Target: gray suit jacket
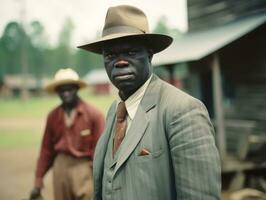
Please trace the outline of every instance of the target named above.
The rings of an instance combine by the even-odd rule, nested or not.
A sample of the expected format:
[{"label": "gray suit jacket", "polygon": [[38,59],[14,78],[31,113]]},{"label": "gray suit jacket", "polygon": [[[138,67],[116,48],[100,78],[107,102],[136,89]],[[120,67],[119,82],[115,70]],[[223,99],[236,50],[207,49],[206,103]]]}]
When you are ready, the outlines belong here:
[{"label": "gray suit jacket", "polygon": [[[121,148],[112,178],[112,199],[117,200],[211,200],[220,199],[220,177],[221,173],[219,156],[215,145],[213,133],[214,133],[208,114],[204,106],[201,102],[178,89],[164,82],[154,75],[148,87],[142,100],[125,139],[120,147]],[[115,112],[116,106],[114,102],[108,111],[106,128],[98,143],[96,148],[93,167],[94,185],[94,200],[102,200],[102,180],[104,165],[104,160],[107,148],[107,145],[115,119]],[[150,152],[150,155],[139,156],[139,152],[144,148]]]}]

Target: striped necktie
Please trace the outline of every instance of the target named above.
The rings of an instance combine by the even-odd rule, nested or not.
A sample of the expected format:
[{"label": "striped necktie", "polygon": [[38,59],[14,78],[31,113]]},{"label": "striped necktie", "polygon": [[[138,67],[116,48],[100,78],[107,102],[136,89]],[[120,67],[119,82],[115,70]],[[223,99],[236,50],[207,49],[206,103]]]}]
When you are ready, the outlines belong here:
[{"label": "striped necktie", "polygon": [[123,140],[126,132],[127,126],[127,119],[126,121],[127,111],[125,106],[125,102],[121,101],[118,105],[116,115],[115,133],[114,141],[113,146],[113,158]]}]

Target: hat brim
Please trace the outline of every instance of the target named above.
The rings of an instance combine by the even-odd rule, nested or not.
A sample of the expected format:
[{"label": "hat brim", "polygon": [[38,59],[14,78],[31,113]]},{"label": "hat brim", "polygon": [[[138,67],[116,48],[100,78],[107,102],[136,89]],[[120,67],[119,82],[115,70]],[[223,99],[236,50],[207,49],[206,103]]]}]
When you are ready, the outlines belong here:
[{"label": "hat brim", "polygon": [[87,87],[87,83],[81,80],[76,80],[66,79],[64,80],[54,81],[47,85],[44,89],[46,91],[52,93],[56,92],[56,88],[59,86],[63,85],[72,84],[77,85],[80,89],[86,87]]},{"label": "hat brim", "polygon": [[144,43],[147,47],[152,49],[154,54],[159,52],[167,48],[172,43],[173,39],[172,37],[166,35],[158,34],[141,34],[123,33],[117,33],[119,34],[114,34],[108,35],[100,39],[88,44],[79,46],[76,48],[80,48],[97,54],[102,54],[103,45],[110,41],[124,39],[130,39],[139,40]]}]

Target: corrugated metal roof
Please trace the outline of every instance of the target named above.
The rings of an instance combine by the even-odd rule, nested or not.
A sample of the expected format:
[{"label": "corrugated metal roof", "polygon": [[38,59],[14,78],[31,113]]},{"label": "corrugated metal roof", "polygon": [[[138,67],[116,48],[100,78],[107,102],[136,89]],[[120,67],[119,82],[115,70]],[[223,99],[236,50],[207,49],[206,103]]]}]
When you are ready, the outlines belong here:
[{"label": "corrugated metal roof", "polygon": [[153,62],[154,66],[162,65],[171,64],[189,61],[193,61],[198,60],[218,50],[236,40],[242,36],[253,30],[261,25],[266,22],[266,14],[262,14],[264,15],[255,16],[236,21],[231,23],[214,29],[210,29],[203,31],[191,33],[186,34],[180,38],[175,40],[171,46],[164,51],[160,53],[154,55]]}]

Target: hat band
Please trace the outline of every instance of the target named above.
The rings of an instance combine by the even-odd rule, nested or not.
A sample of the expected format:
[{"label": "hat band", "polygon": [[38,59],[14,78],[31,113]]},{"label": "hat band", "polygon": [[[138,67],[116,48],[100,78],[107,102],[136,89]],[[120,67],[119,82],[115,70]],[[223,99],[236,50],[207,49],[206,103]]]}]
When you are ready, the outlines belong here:
[{"label": "hat band", "polygon": [[143,34],[146,32],[144,31],[143,31],[137,28],[129,26],[115,26],[117,27],[113,27],[106,29],[104,29],[102,33],[102,37],[113,34],[122,33],[128,33]]}]

